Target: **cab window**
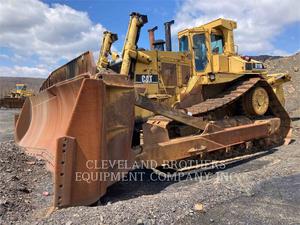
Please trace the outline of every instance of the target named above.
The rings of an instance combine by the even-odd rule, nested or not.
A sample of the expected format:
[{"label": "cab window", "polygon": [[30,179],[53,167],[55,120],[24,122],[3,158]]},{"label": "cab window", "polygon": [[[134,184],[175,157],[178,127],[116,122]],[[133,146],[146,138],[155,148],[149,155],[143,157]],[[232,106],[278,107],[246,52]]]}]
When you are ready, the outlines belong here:
[{"label": "cab window", "polygon": [[203,71],[205,68],[207,64],[207,57],[205,41],[205,35],[203,34],[196,34],[193,36],[193,40],[194,48],[193,46],[195,58],[195,67],[196,71]]},{"label": "cab window", "polygon": [[16,88],[16,90],[26,90],[26,86],[24,85],[17,85]]},{"label": "cab window", "polygon": [[182,36],[179,40],[179,50],[180,52],[184,52],[189,51],[188,41],[188,37],[186,36]]},{"label": "cab window", "polygon": [[215,54],[222,54],[223,52],[223,39],[222,35],[218,35],[212,34],[211,37],[211,45],[212,53]]}]

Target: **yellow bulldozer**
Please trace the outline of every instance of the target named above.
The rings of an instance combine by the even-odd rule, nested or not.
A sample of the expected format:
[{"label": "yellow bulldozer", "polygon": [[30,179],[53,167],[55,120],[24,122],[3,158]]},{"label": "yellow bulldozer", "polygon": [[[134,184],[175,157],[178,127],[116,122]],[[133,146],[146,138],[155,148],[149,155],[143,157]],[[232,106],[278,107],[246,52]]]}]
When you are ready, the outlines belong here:
[{"label": "yellow bulldozer", "polygon": [[[290,133],[290,118],[284,107],[284,98],[282,84],[290,80],[289,74],[268,74],[263,64],[248,57],[239,56],[235,50],[233,31],[237,26],[236,22],[224,19],[219,19],[203,25],[178,32],[179,52],[171,51],[171,27],[172,21],[165,23],[166,41],[155,40],[153,30],[150,30],[150,50],[138,49],[138,40],[141,29],[147,22],[147,16],[136,13],[131,13],[129,24],[122,53],[117,61],[117,54],[111,52],[111,47],[117,36],[109,31],[105,33],[97,66],[91,52],[86,52],[51,73],[42,85],[38,94],[27,99],[17,120],[15,132],[15,141],[29,153],[46,160],[48,169],[53,173],[54,193],[53,206],[60,207],[92,204],[105,194],[108,187],[122,178],[137,163],[166,175],[189,171],[201,168],[201,160],[221,161],[228,163],[249,157],[260,150],[283,144]],[[93,181],[78,179],[84,173],[98,175]],[[179,166],[181,160],[193,160],[190,166]]]},{"label": "yellow bulldozer", "polygon": [[0,99],[0,107],[11,108],[22,108],[23,105],[25,101],[26,97],[29,97],[33,95],[33,91],[31,90],[27,90],[27,85],[22,83],[17,83],[15,89],[11,90],[7,96],[4,96],[4,98]]}]

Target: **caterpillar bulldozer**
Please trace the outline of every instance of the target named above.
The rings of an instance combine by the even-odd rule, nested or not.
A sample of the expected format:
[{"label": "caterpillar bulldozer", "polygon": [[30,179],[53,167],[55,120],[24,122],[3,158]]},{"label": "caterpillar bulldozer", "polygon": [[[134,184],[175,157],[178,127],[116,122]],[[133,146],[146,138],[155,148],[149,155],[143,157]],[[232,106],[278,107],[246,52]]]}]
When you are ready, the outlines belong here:
[{"label": "caterpillar bulldozer", "polygon": [[[170,28],[173,21],[165,23],[166,41],[155,41],[153,30],[150,39],[150,50],[141,49],[137,46],[141,29],[147,22],[147,16],[132,12],[122,53],[118,61],[111,51],[111,47],[117,36],[110,32],[105,32],[98,62],[96,66],[91,52],[86,52],[51,73],[42,85],[38,94],[27,99],[16,122],[15,139],[18,144],[26,149],[27,153],[46,160],[48,169],[53,173],[54,200],[53,205],[58,208],[79,205],[89,205],[95,202],[106,193],[108,187],[122,178],[137,162],[148,168],[164,173],[164,168],[168,168],[172,173],[187,172],[200,167],[199,160],[219,160],[226,162],[243,159],[259,150],[283,144],[290,135],[290,118],[284,107],[284,98],[282,84],[290,80],[289,74],[268,74],[263,64],[248,57],[239,56],[235,50],[233,31],[237,26],[236,22],[224,19],[219,19],[197,27],[183,30],[178,33],[179,51],[172,51]],[[97,179],[88,182],[78,178],[84,173],[97,174]],[[194,160],[192,165],[180,167],[177,163],[182,160]],[[125,160],[127,167],[122,166]]]},{"label": "caterpillar bulldozer", "polygon": [[33,91],[31,90],[27,90],[27,86],[26,84],[18,83],[20,84],[16,84],[16,88],[10,91],[10,93],[6,96],[3,97],[5,98],[0,99],[0,107],[11,108],[22,108],[26,98],[31,96],[33,95]]}]

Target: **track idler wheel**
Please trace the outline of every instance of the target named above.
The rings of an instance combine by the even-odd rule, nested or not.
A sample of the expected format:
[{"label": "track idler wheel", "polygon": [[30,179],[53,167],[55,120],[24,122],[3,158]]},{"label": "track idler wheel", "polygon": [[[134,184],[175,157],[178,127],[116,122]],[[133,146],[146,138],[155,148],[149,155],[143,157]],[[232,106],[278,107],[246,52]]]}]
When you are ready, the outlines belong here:
[{"label": "track idler wheel", "polygon": [[269,97],[267,91],[262,87],[256,87],[253,89],[244,96],[242,104],[243,104],[243,108],[246,114],[256,116],[260,116],[264,115],[267,111],[269,107]]}]

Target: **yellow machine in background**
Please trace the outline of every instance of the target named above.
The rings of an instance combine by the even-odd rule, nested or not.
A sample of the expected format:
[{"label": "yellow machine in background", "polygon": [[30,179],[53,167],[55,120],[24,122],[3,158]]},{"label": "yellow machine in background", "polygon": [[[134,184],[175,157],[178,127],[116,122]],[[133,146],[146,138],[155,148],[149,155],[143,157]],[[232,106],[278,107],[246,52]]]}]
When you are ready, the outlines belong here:
[{"label": "yellow machine in background", "polygon": [[17,83],[15,89],[11,90],[7,96],[4,96],[4,98],[0,99],[0,107],[11,108],[22,108],[26,98],[27,97],[33,96],[33,94],[34,94],[32,90],[27,90],[27,86],[28,85],[19,83],[18,85]]},{"label": "yellow machine in background", "polygon": [[27,85],[25,84],[16,84],[16,88],[13,90],[11,90],[9,96],[13,98],[19,98],[28,97],[33,95],[33,91],[31,90],[27,90]]}]

